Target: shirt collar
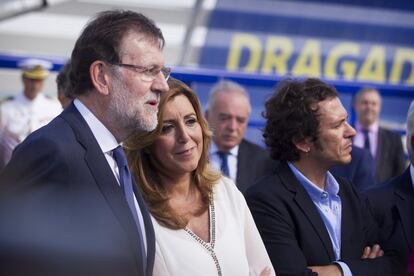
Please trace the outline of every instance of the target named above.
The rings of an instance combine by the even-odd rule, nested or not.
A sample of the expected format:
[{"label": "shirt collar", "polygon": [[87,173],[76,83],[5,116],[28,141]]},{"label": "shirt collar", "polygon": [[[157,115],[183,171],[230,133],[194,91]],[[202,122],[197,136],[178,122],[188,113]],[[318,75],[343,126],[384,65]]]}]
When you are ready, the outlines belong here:
[{"label": "shirt collar", "polygon": [[414,168],[413,164],[410,164],[410,171],[411,181],[414,189]]},{"label": "shirt collar", "polygon": [[[379,122],[377,121],[375,122],[367,128],[370,131],[368,132],[376,133],[378,132],[379,126]],[[363,129],[366,129],[357,121],[356,120],[355,127],[357,131],[358,132],[362,132]]]},{"label": "shirt collar", "polygon": [[339,184],[328,170],[326,174],[325,186],[324,190],[319,188],[317,185],[312,182],[295,167],[291,162],[287,162],[290,168],[295,176],[308,193],[313,201],[319,201],[326,193],[330,196],[337,196],[339,191]]},{"label": "shirt collar", "polygon": [[108,152],[119,146],[119,144],[116,139],[112,134],[95,116],[79,99],[75,99],[73,103],[87,123],[91,130],[101,149],[104,153]]},{"label": "shirt collar", "polygon": [[[219,152],[219,150],[217,146],[214,142],[211,142],[209,151],[211,155],[212,154],[217,154],[215,153]],[[234,147],[229,151],[230,155],[237,157],[238,155],[239,145],[238,145]]]}]

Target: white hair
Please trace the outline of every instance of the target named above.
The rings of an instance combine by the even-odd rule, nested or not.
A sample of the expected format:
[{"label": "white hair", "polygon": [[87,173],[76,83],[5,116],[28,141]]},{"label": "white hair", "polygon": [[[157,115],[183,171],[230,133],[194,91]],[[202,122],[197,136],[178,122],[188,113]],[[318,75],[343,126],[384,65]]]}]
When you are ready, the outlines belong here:
[{"label": "white hair", "polygon": [[211,110],[215,103],[214,99],[215,99],[216,95],[220,93],[224,93],[235,92],[243,96],[247,99],[248,105],[248,112],[250,113],[251,111],[250,98],[248,93],[244,87],[233,81],[227,80],[221,80],[213,86],[210,91],[208,101],[206,107],[206,111],[207,111]]}]

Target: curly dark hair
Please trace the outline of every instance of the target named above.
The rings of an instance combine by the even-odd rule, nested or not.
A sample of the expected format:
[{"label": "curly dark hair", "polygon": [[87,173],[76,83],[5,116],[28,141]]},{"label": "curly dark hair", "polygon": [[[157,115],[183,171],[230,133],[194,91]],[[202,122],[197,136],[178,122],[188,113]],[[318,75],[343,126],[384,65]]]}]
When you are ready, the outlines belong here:
[{"label": "curly dark hair", "polygon": [[338,96],[335,88],[318,79],[310,78],[303,81],[289,79],[279,83],[273,95],[265,102],[265,110],[262,115],[267,120],[263,136],[272,158],[276,160],[287,161],[296,161],[300,158],[298,149],[294,146],[293,139],[303,141],[307,138],[311,138],[313,142],[318,142],[318,132],[319,124],[317,103],[330,98],[334,98]]}]

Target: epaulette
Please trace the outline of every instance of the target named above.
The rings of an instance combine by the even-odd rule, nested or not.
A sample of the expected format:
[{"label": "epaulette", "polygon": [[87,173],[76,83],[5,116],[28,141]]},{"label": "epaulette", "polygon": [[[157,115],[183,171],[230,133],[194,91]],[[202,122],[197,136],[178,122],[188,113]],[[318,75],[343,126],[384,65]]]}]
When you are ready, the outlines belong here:
[{"label": "epaulette", "polygon": [[50,100],[57,101],[57,98],[50,95],[44,95],[45,97],[46,98]]},{"label": "epaulette", "polygon": [[10,101],[14,99],[14,96],[10,96],[6,97],[2,99],[0,99],[0,104],[1,104],[5,102]]}]

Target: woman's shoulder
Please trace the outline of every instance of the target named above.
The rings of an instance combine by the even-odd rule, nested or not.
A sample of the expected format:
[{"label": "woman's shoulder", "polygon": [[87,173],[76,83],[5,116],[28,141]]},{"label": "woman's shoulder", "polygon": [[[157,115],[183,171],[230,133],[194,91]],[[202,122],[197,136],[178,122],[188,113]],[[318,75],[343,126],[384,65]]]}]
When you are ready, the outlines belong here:
[{"label": "woman's shoulder", "polygon": [[222,176],[218,181],[215,186],[214,189],[215,191],[219,191],[229,193],[240,193],[234,181],[228,177]]},{"label": "woman's shoulder", "polygon": [[244,200],[244,198],[242,194],[238,189],[234,181],[227,177],[222,176],[219,180],[217,184],[215,185],[214,190],[214,194],[215,200],[220,201],[232,202],[233,203],[239,202]]}]

